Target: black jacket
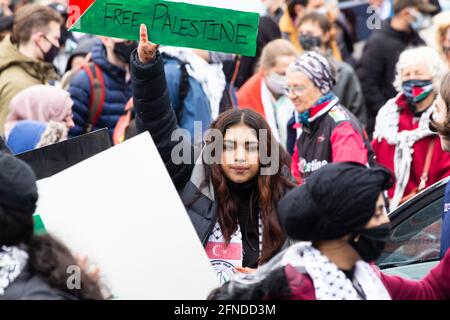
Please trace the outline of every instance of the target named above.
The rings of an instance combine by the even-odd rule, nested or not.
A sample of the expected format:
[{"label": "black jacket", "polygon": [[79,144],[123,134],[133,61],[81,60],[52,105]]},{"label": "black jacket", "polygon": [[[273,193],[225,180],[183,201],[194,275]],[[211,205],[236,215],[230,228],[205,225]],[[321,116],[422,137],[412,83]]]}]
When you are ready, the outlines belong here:
[{"label": "black jacket", "polygon": [[374,31],[370,36],[364,48],[363,54],[358,67],[357,73],[361,83],[367,110],[367,130],[370,134],[373,131],[375,119],[379,109],[384,105],[386,101],[392,98],[396,95],[396,91],[393,85],[395,74],[395,67],[400,54],[409,46],[413,46],[424,45],[424,42],[416,32],[409,33],[395,30],[390,26],[390,19],[383,22],[381,29]]},{"label": "black jacket", "polygon": [[[213,228],[218,219],[218,204],[215,200],[214,189],[211,182],[205,184],[206,180],[203,163],[193,164],[175,164],[171,159],[172,149],[176,146],[181,149],[178,141],[171,141],[172,132],[178,128],[176,117],[170,102],[165,77],[163,61],[158,53],[154,62],[144,65],[138,61],[135,50],[131,58],[131,78],[134,97],[134,106],[136,113],[136,126],[139,134],[145,131],[150,133],[171,178],[180,195],[192,223],[202,243],[206,245]],[[183,150],[191,150],[191,163],[195,163],[196,158],[199,154],[190,143],[190,139],[183,139],[181,143],[185,143]]]},{"label": "black jacket", "polygon": [[31,274],[28,270],[25,269],[10,286],[7,287],[4,295],[0,296],[0,300],[75,300],[77,299],[67,293],[57,289],[51,287],[39,276]]}]

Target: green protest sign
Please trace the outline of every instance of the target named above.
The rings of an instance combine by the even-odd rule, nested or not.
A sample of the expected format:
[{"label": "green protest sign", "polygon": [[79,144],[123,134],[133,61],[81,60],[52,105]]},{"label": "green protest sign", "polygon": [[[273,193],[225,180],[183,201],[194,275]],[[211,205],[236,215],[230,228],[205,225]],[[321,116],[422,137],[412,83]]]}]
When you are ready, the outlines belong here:
[{"label": "green protest sign", "polygon": [[240,54],[254,57],[256,50],[256,40],[259,22],[258,5],[259,0],[246,0],[242,1],[232,0],[224,1],[210,0],[70,0],[68,26],[73,31],[133,40],[139,40],[139,28],[141,23],[146,23],[150,40],[158,44]]}]

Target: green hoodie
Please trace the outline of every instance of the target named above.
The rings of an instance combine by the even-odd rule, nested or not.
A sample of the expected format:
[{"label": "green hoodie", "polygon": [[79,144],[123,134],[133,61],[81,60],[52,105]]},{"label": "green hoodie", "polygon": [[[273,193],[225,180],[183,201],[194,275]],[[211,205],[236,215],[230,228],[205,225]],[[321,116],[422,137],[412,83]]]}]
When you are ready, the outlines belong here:
[{"label": "green hoodie", "polygon": [[0,44],[0,135],[4,135],[4,126],[9,110],[9,103],[16,94],[22,90],[34,85],[45,84],[52,80],[56,80],[58,77],[51,64],[38,60],[33,59],[23,55],[11,41],[8,35]]}]

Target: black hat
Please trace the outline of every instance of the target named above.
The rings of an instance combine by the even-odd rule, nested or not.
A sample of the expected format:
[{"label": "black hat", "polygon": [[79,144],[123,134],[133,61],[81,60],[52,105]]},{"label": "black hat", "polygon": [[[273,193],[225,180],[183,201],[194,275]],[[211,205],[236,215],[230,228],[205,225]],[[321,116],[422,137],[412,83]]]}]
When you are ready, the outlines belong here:
[{"label": "black hat", "polygon": [[306,241],[328,240],[337,239],[349,233],[365,226],[375,213],[376,202],[380,193],[393,185],[394,180],[390,171],[382,167],[369,168],[357,163],[344,162],[329,164],[310,176],[306,183],[292,190],[281,199],[278,205],[278,213],[280,222],[287,235],[292,239]]},{"label": "black hat", "polygon": [[32,169],[26,163],[11,155],[0,152],[0,205],[21,211],[23,213],[32,215],[36,208],[36,204],[38,196],[36,181],[36,177]]}]

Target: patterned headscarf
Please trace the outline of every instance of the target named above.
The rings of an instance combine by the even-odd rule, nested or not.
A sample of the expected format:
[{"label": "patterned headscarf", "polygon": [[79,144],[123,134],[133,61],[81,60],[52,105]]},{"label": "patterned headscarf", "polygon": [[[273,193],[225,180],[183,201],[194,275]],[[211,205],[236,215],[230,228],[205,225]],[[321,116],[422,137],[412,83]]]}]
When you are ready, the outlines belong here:
[{"label": "patterned headscarf", "polygon": [[296,70],[305,73],[308,78],[314,83],[316,87],[320,89],[323,94],[327,93],[335,86],[336,82],[335,76],[333,75],[332,68],[330,64],[327,59],[318,53],[310,51],[303,54],[296,59],[289,67],[290,70]]}]

